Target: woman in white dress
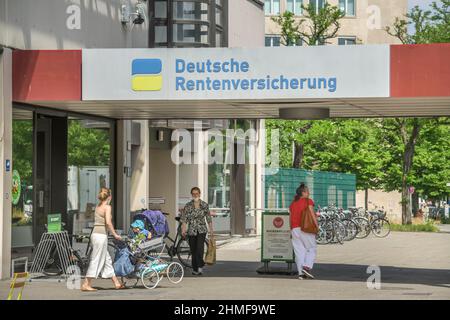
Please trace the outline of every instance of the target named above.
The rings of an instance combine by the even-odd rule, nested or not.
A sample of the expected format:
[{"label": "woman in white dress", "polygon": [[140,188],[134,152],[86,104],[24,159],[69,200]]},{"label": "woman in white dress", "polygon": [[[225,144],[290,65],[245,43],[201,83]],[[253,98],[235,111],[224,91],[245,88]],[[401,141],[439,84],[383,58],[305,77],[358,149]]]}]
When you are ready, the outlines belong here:
[{"label": "woman in white dress", "polygon": [[110,189],[102,188],[98,196],[99,203],[95,210],[95,219],[94,228],[92,232],[90,241],[92,246],[92,249],[89,266],[86,275],[85,280],[81,288],[82,291],[97,291],[92,286],[92,280],[100,276],[103,278],[111,278],[116,289],[121,289],[125,286],[119,281],[115,275],[113,267],[112,260],[108,251],[108,231],[113,235],[115,239],[120,240],[121,238],[116,232],[113,226],[112,221],[111,208],[110,203],[112,198]]}]

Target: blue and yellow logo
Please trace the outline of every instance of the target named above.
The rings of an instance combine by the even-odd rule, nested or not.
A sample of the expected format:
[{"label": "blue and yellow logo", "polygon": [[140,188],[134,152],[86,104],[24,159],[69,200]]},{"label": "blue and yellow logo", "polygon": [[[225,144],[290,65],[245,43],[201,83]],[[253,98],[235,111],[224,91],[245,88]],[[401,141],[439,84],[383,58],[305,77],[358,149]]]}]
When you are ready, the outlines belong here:
[{"label": "blue and yellow logo", "polygon": [[157,91],[161,90],[162,86],[162,77],[161,73],[162,69],[162,61],[159,59],[134,59],[132,62],[132,90],[137,91]]}]

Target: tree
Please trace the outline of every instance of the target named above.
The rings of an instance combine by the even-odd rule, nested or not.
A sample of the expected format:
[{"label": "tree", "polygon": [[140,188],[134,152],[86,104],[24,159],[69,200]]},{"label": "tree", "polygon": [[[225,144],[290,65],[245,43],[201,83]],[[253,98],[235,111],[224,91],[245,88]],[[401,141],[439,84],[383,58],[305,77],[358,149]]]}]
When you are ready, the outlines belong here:
[{"label": "tree", "polygon": [[[317,8],[313,5],[302,5],[305,17],[301,19],[297,22],[293,13],[287,11],[271,19],[280,26],[281,32],[282,44],[288,46],[296,44],[300,41],[311,46],[321,44],[326,44],[327,40],[335,37],[340,27],[339,21],[345,14],[337,7],[327,3],[321,8]],[[279,129],[283,137],[288,139],[282,143],[283,148],[293,149],[292,168],[301,168],[303,163],[304,151],[304,146],[301,142],[301,136],[305,134],[313,125],[312,121],[299,120],[295,121],[269,121],[265,124],[270,128],[275,128]],[[283,153],[281,163],[286,157],[285,153]]]},{"label": "tree", "polygon": [[32,175],[33,153],[33,125],[32,121],[18,120],[14,120],[12,124],[13,126],[13,169],[18,171],[21,177],[21,180],[28,185],[32,185]]},{"label": "tree", "polygon": [[411,210],[409,200],[409,188],[411,185],[410,175],[414,158],[416,145],[419,138],[420,131],[423,121],[416,118],[409,119],[405,118],[398,118],[394,119],[387,119],[383,121],[382,136],[380,140],[383,141],[384,148],[389,151],[389,156],[385,158],[385,169],[386,175],[384,185],[386,191],[401,190],[402,220],[402,224],[411,224],[412,220]]},{"label": "tree", "polygon": [[68,128],[68,164],[71,166],[109,166],[110,154],[110,141],[109,130],[97,129],[91,129],[83,127],[79,120],[70,120]]},{"label": "tree", "polygon": [[281,28],[281,43],[286,46],[291,46],[297,44],[300,38],[298,28],[299,30],[299,23],[296,22],[293,12],[286,11],[283,13],[276,17],[272,17],[272,20],[278,24]]},{"label": "tree", "polygon": [[[412,170],[411,183],[415,186],[416,190],[415,195],[422,195],[422,197],[432,200],[440,200],[448,196],[448,188],[446,184],[450,175],[450,126],[447,118],[441,118],[439,119],[432,119],[425,122],[422,128],[421,133],[422,138],[417,145],[415,159]],[[413,202],[413,207],[415,204],[417,210],[417,204]]]},{"label": "tree", "polygon": [[340,19],[345,16],[345,12],[341,11],[337,6],[332,6],[326,1],[322,8],[317,8],[314,4],[306,5],[302,5],[305,18],[301,18],[299,25],[299,38],[305,43],[311,46],[314,45],[318,45],[327,44],[329,39],[335,38],[340,28]]},{"label": "tree", "polygon": [[[404,44],[415,44],[438,43],[446,43],[450,42],[450,0],[441,0],[441,7],[437,2],[433,2],[430,6],[431,10],[424,10],[417,6],[413,7],[410,12],[406,14],[404,18],[397,17],[392,26],[387,26],[385,29],[388,34],[399,39]],[[411,34],[408,29],[409,25],[413,28],[413,32]]]},{"label": "tree", "polygon": [[335,171],[356,174],[357,189],[362,190],[377,189],[381,187],[383,178],[382,163],[384,150],[380,149],[377,141],[380,124],[380,120],[352,120],[341,119],[335,120],[309,121],[310,126],[306,132],[300,133],[298,129],[302,124],[297,121],[268,120],[266,125],[269,130],[276,128],[280,130],[280,167],[291,167],[296,155],[292,153],[292,142],[304,146],[302,150],[303,154],[302,163],[303,168],[312,170]]},{"label": "tree", "polygon": [[[387,33],[397,38],[404,44],[419,44],[441,42],[448,42],[450,36],[449,32],[450,24],[450,0],[442,0],[442,7],[435,2],[431,4],[431,10],[424,10],[416,6],[402,18],[396,18],[392,27],[385,27]],[[394,129],[401,139],[402,146],[401,147],[402,155],[400,160],[402,165],[401,170],[402,215],[402,224],[410,224],[412,221],[412,216],[411,207],[408,190],[409,188],[408,177],[412,169],[416,145],[420,137],[420,130],[424,123],[422,119],[415,118],[411,119],[395,119],[394,124],[388,121],[386,125]],[[408,26],[413,26],[414,32],[409,34]]]},{"label": "tree", "polygon": [[280,26],[281,30],[282,43],[287,46],[297,44],[299,40],[310,46],[327,44],[329,39],[335,38],[340,28],[340,19],[344,17],[345,13],[336,6],[332,6],[326,1],[322,8],[317,8],[314,4],[306,5],[302,5],[305,18],[301,18],[297,22],[293,13],[288,11],[285,12],[271,19]]}]

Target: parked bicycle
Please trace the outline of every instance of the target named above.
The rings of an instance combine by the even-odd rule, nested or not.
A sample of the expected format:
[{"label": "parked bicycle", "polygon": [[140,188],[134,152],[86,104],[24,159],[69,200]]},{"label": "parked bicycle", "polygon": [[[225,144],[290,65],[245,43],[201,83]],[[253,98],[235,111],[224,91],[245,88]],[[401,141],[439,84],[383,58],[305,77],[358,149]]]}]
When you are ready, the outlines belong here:
[{"label": "parked bicycle", "polygon": [[[46,239],[39,243],[39,245],[45,248],[49,248],[49,253],[47,261],[45,263],[43,270],[43,274],[49,276],[58,276],[66,272],[68,270],[64,270],[64,264],[62,260],[66,258],[68,259],[68,264],[70,265],[77,266],[82,274],[86,271],[88,266],[89,260],[85,258],[85,259],[82,258],[79,250],[73,249],[71,242],[65,246],[58,245],[54,239]],[[69,239],[74,239],[81,242],[86,236],[68,234]],[[68,250],[68,252],[59,252],[59,250]],[[62,227],[64,228],[65,224],[63,222]],[[60,258],[61,254],[65,258]],[[45,225],[46,230],[47,232],[47,225]]]},{"label": "parked bicycle", "polygon": [[386,218],[386,214],[383,210],[373,211],[367,211],[361,208],[349,208],[349,210],[344,210],[333,204],[324,208],[319,208],[319,213],[320,215],[318,219],[319,227],[319,232],[317,236],[317,241],[319,244],[338,243],[342,244],[346,241],[350,241],[354,239],[360,239],[365,238],[372,232],[376,237],[385,238],[390,232],[390,223]]}]

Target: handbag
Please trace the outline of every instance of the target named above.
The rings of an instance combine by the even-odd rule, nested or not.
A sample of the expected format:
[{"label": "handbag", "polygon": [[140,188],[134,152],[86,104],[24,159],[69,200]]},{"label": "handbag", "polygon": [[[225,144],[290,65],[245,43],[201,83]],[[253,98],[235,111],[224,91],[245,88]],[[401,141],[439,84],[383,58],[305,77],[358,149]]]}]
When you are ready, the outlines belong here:
[{"label": "handbag", "polygon": [[311,209],[309,205],[303,211],[301,217],[300,227],[302,231],[306,233],[317,234],[319,230],[317,218],[315,214]]},{"label": "handbag", "polygon": [[205,258],[205,263],[208,265],[214,265],[216,262],[216,243],[214,238],[212,237],[211,237],[208,242],[208,246],[207,251]]}]

